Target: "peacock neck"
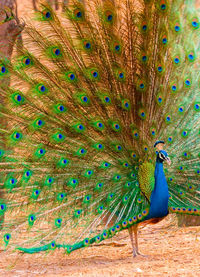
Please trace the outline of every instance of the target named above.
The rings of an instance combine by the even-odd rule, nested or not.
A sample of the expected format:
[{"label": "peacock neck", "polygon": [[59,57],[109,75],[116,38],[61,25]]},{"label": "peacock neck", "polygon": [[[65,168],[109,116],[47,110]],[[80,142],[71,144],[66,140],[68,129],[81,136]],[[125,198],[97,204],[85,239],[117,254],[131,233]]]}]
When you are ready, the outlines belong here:
[{"label": "peacock neck", "polygon": [[160,158],[158,154],[157,157],[156,162],[154,175],[155,177],[155,184],[154,191],[157,195],[158,198],[158,195],[160,199],[168,195],[168,184],[167,184],[165,175],[163,165],[163,160],[161,159]]}]

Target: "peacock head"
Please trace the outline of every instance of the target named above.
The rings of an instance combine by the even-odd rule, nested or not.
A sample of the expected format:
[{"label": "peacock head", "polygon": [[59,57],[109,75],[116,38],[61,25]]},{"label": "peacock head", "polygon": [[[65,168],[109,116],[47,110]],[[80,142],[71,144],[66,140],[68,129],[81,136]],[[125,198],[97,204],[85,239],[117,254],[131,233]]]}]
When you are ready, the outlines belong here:
[{"label": "peacock head", "polygon": [[163,148],[163,147],[165,143],[163,140],[159,140],[155,142],[154,147],[155,148],[156,147],[159,151],[164,149]]},{"label": "peacock head", "polygon": [[155,142],[154,147],[156,147],[159,152],[158,153],[158,160],[159,158],[160,162],[164,162],[164,161],[169,165],[171,165],[171,161],[166,151],[163,150],[163,149],[165,142],[161,140],[159,140]]}]

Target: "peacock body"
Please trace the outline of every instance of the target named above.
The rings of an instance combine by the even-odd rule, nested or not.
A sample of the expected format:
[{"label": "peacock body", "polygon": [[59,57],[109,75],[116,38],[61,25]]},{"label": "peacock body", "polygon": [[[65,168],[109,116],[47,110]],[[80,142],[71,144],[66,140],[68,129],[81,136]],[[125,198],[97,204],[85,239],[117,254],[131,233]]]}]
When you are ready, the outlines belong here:
[{"label": "peacock body", "polygon": [[[66,7],[63,14],[57,14],[48,3],[42,2],[34,20],[25,27],[25,47],[18,49],[12,62],[2,59],[0,63],[0,78],[2,82],[0,96],[5,99],[0,111],[1,118],[0,157],[1,197],[0,201],[1,231],[5,246],[29,253],[64,248],[68,253],[112,237],[121,230],[128,229],[130,233],[137,229],[137,225],[148,220],[164,218],[169,212],[200,215],[200,189],[199,185],[200,167],[200,107],[198,62],[199,46],[199,14],[190,1],[184,0],[98,1],[91,0],[82,4],[78,1],[73,1]],[[12,83],[10,87],[2,80],[11,76]],[[169,156],[173,164],[163,167],[163,163],[170,161]],[[167,152],[163,149],[164,141]]]}]

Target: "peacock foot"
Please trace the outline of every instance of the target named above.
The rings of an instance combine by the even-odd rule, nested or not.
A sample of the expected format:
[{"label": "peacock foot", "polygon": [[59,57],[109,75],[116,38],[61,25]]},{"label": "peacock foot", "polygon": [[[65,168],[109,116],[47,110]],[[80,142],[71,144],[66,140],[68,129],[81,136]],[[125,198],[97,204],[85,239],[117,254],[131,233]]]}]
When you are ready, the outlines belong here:
[{"label": "peacock foot", "polygon": [[130,252],[133,254],[133,258],[136,258],[138,256],[145,257],[143,258],[148,258],[148,255],[145,255],[137,251],[132,250],[134,251]]},{"label": "peacock foot", "polygon": [[141,253],[138,251],[136,253],[137,256],[141,256],[147,258],[148,256],[149,255],[145,255]]}]

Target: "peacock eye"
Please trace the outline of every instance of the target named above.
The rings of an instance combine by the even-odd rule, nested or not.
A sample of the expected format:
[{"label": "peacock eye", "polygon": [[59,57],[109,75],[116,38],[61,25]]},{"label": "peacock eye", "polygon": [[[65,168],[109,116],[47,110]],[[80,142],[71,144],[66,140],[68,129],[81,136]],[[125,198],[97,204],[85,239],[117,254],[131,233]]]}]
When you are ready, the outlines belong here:
[{"label": "peacock eye", "polygon": [[85,46],[88,50],[89,49],[91,48],[91,44],[89,42],[85,44]]},{"label": "peacock eye", "polygon": [[45,18],[50,18],[51,14],[50,12],[46,12],[45,16],[47,17]]},{"label": "peacock eye", "polygon": [[24,64],[28,66],[29,64],[30,66],[31,60],[31,59],[26,57],[24,60]]},{"label": "peacock eye", "polygon": [[161,7],[162,10],[165,10],[166,9],[166,5],[164,4],[162,4]]},{"label": "peacock eye", "polygon": [[167,39],[165,38],[164,37],[162,41],[164,45],[165,44],[167,43]]},{"label": "peacock eye", "polygon": [[96,78],[98,75],[98,73],[96,71],[92,73],[94,75],[92,76]]},{"label": "peacock eye", "polygon": [[43,92],[46,90],[45,86],[41,86],[40,90]]},{"label": "peacock eye", "polygon": [[106,22],[111,24],[112,23],[114,18],[114,13],[113,15],[112,11],[107,10],[104,15],[105,16],[105,20]]},{"label": "peacock eye", "polygon": [[49,20],[53,17],[52,16],[50,11],[45,9],[45,10],[42,11],[43,19],[45,20]]},{"label": "peacock eye", "polygon": [[177,23],[174,28],[176,32],[179,32],[180,31],[180,27]]},{"label": "peacock eye", "polygon": [[81,11],[78,11],[76,14],[77,17],[80,18],[82,17],[82,15]]},{"label": "peacock eye", "polygon": [[120,45],[116,45],[115,48],[116,51],[119,51],[120,49]]},{"label": "peacock eye", "polygon": [[76,79],[75,78],[75,76],[72,72],[72,74],[69,74],[69,78],[72,80]]},{"label": "peacock eye", "polygon": [[84,11],[79,8],[75,9],[73,13],[74,13],[74,19],[78,21],[82,21],[84,17]]},{"label": "peacock eye", "polygon": [[142,27],[142,28],[145,32],[147,29],[147,25],[145,23]]},{"label": "peacock eye", "polygon": [[17,101],[19,101],[20,102],[22,98],[21,95],[17,95]]},{"label": "peacock eye", "polygon": [[4,73],[6,72],[6,70],[5,66],[2,66],[1,68],[1,72]]}]

